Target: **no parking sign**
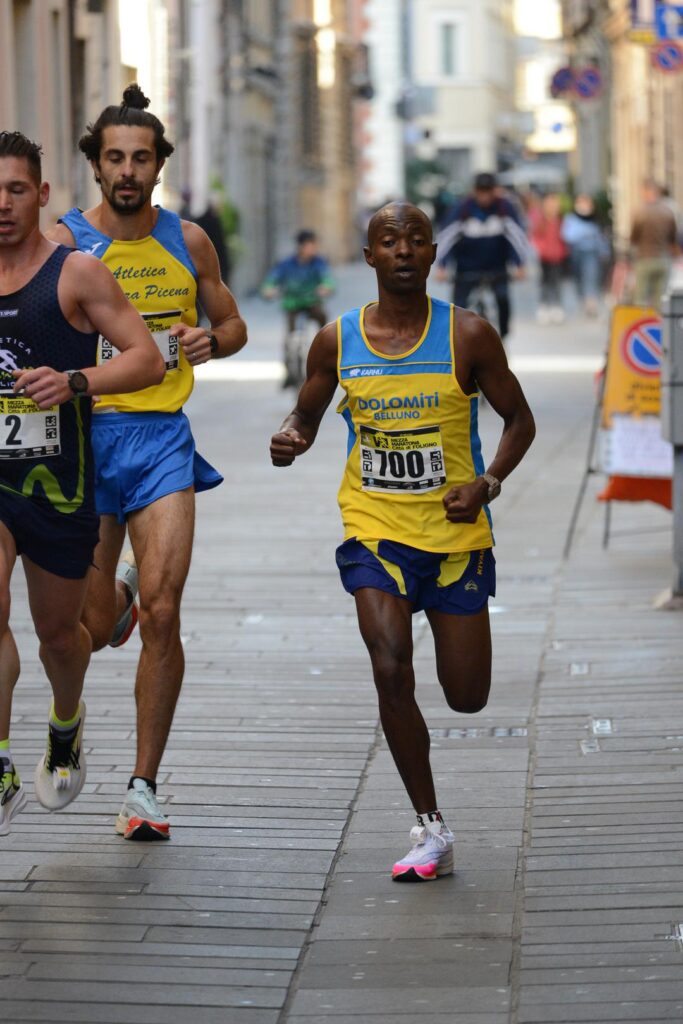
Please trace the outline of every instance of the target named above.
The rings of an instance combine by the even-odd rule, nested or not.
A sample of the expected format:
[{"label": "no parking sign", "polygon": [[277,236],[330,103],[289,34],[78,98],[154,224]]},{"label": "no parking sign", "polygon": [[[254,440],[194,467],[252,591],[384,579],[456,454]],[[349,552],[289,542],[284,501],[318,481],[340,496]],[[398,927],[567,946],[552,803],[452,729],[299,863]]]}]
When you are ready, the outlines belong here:
[{"label": "no parking sign", "polygon": [[640,307],[617,306],[613,312],[603,400],[600,441],[600,460],[603,471],[611,475],[638,477],[665,478],[672,474],[672,447],[661,436],[660,409],[660,381],[662,350],[662,323],[658,312]]},{"label": "no parking sign", "polygon": [[652,65],[658,70],[669,73],[674,73],[683,70],[683,49],[679,44],[669,41],[663,41],[654,46],[650,53]]}]

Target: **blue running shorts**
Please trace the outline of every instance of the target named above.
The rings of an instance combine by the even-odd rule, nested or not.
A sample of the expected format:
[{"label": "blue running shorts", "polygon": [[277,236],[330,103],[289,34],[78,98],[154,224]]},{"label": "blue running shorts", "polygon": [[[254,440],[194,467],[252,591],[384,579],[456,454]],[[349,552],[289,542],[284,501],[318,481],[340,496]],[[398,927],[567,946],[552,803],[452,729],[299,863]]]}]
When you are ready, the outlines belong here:
[{"label": "blue running shorts", "polygon": [[181,410],[175,413],[98,413],[92,417],[92,445],[95,463],[95,501],[98,513],[115,515],[121,524],[130,513],[149,505],[163,496],[184,490],[193,485],[197,493],[218,486],[224,479],[212,466],[197,453],[188,418]]},{"label": "blue running shorts", "polygon": [[351,538],[337,548],[336,559],[344,588],[351,594],[364,587],[378,589],[410,601],[414,612],[429,609],[456,615],[475,615],[485,607],[489,597],[495,596],[496,583],[495,562],[492,549],[447,554],[428,552],[392,541],[359,541]]}]

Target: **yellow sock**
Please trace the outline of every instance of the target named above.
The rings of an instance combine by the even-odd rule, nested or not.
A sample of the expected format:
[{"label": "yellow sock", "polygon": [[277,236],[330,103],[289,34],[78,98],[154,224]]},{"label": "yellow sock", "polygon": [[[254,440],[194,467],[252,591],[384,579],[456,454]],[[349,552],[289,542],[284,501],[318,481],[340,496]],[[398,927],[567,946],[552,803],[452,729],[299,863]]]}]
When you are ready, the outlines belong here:
[{"label": "yellow sock", "polygon": [[57,728],[66,730],[72,728],[79,723],[81,717],[80,702],[76,714],[71,720],[61,720],[55,715],[54,702],[51,706],[49,719],[50,723],[56,726]]}]

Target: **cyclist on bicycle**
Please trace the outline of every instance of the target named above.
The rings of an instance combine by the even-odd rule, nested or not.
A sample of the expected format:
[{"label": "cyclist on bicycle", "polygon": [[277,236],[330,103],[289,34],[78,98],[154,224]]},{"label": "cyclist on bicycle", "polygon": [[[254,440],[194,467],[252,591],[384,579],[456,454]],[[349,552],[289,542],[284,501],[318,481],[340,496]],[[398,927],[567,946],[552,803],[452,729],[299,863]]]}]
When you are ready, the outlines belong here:
[{"label": "cyclist on bicycle", "polygon": [[510,201],[499,194],[495,175],[481,172],[475,178],[472,193],[452,209],[436,240],[438,245],[440,278],[445,279],[447,263],[454,263],[456,271],[453,302],[458,306],[467,308],[470,294],[484,284],[494,293],[498,312],[500,337],[504,339],[509,332],[511,311],[508,266],[514,266],[513,277],[522,278],[530,249],[518,212]]},{"label": "cyclist on bicycle", "polygon": [[[296,235],[296,252],[274,266],[264,282],[261,291],[264,298],[271,299],[280,296],[287,323],[287,337],[295,330],[298,316],[302,312],[322,328],[329,319],[321,301],[333,293],[335,286],[328,263],[319,253],[316,233],[305,228]],[[285,379],[283,387],[298,383],[293,380]]]}]

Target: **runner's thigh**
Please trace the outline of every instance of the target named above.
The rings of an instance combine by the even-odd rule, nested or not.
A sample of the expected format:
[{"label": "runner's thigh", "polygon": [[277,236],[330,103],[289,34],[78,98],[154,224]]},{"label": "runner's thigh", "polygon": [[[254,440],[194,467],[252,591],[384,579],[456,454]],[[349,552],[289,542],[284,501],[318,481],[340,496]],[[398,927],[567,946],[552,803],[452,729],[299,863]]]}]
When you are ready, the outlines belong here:
[{"label": "runner's thigh", "polygon": [[165,593],[180,598],[190,565],[194,532],[195,510],[195,496],[193,487],[172,493],[133,513],[128,518],[128,529],[139,572],[141,604],[144,604],[148,595],[158,593],[162,588]]},{"label": "runner's thigh", "polygon": [[439,612],[432,609],[425,611],[434,636],[438,677],[450,706],[462,711],[479,710],[486,702],[491,684],[491,640],[488,607],[473,615],[458,615]]}]

